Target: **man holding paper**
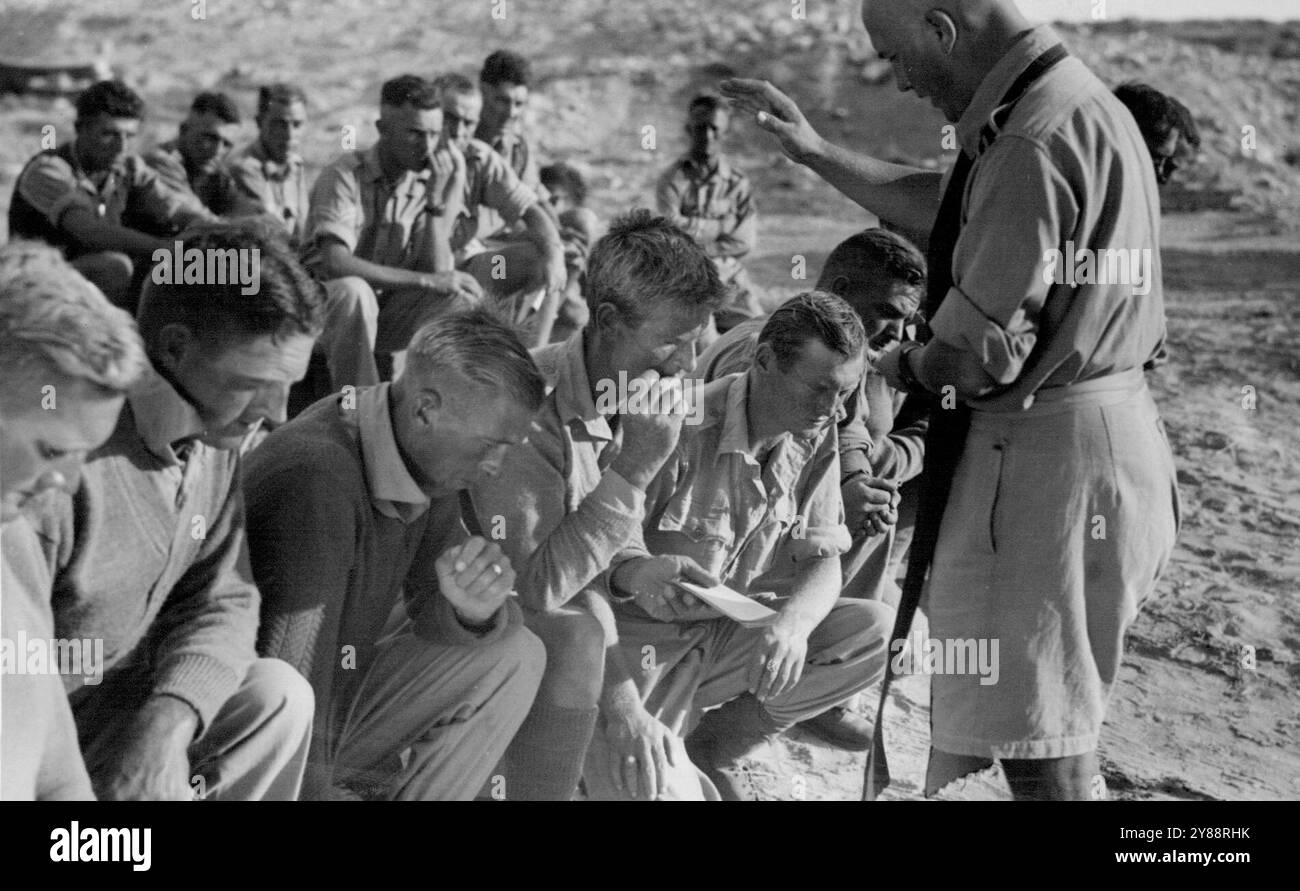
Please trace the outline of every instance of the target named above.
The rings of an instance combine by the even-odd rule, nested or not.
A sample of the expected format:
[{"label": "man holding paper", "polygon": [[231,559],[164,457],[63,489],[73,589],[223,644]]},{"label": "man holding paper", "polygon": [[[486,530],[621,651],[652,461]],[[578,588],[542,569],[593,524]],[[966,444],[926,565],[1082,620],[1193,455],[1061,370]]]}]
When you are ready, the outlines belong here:
[{"label": "man holding paper", "polygon": [[[744,766],[770,737],[849,698],[881,677],[894,610],[881,602],[841,599],[840,556],[851,546],[841,498],[836,421],[862,376],[866,335],[860,318],[845,301],[828,293],[813,291],[792,298],[776,311],[760,333],[754,361],[746,373],[727,376],[705,386],[702,424],[684,429],[676,449],[647,490],[642,538],[615,559],[610,579],[623,657],[639,668],[624,684],[634,685],[646,710],[680,735],[693,728],[686,751],[728,800],[752,800],[757,796]],[[694,563],[728,587],[774,608],[768,624],[746,627],[683,591],[680,567]]]}]

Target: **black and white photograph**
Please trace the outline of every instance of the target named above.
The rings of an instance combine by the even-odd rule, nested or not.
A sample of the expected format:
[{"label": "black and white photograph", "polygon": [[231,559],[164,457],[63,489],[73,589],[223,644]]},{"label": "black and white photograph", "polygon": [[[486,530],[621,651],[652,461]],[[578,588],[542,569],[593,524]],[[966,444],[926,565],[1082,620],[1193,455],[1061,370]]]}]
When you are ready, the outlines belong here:
[{"label": "black and white photograph", "polygon": [[[1259,830],[1236,818],[1183,825],[1145,802],[1293,802],[1300,793],[1300,10],[1288,0],[347,0],[0,0],[0,798],[7,801],[1111,802],[1098,862],[1248,863]],[[149,828],[113,830],[94,804],[62,805],[35,860],[150,864]],[[132,809],[139,826],[186,820]],[[241,810],[268,828],[287,812]]]}]

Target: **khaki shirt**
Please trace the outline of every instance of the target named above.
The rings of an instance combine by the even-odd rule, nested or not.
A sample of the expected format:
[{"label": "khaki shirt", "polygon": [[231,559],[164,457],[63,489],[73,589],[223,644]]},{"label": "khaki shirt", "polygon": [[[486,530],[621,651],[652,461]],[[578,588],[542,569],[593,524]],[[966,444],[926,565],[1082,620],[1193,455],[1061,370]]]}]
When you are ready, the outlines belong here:
[{"label": "khaki shirt", "polygon": [[[1002,388],[969,404],[979,411],[1022,411],[1040,388],[1059,387],[1147,365],[1161,353],[1166,333],[1159,248],[1160,204],[1148,151],[1132,115],[1077,58],[1066,58],[1036,82],[1022,98],[991,145],[981,145],[980,134],[1013,82],[1039,54],[1060,40],[1051,27],[1041,26],[1024,35],[985,78],[956,128],[963,150],[975,158],[962,203],[963,225],[953,256],[953,286],[930,325],[937,339],[978,357],[983,368]],[[1137,261],[1141,285],[1121,279],[1117,270],[1077,284],[1054,282],[1050,251],[1068,252],[1070,246],[1100,259],[1102,270],[1122,256],[1126,274]]]},{"label": "khaki shirt", "polygon": [[308,212],[308,196],[303,159],[298,154],[291,154],[283,165],[268,159],[259,139],[232,155],[228,163],[231,175],[242,196],[261,212],[282,221],[291,241],[295,246],[301,242]]},{"label": "khaki shirt", "polygon": [[323,169],[312,190],[305,237],[309,264],[318,263],[325,238],[335,238],[358,258],[381,265],[399,268],[415,268],[420,261],[413,248],[421,242],[415,236],[423,232],[431,170],[407,171],[394,183],[386,179],[379,161],[377,145],[368,149],[348,152]]},{"label": "khaki shirt", "polygon": [[641,542],[622,554],[616,564],[636,556],[671,554],[688,556],[736,590],[754,596],[783,596],[798,574],[798,564],[811,558],[838,557],[850,548],[851,539],[844,521],[836,427],[828,424],[814,439],[801,439],[785,433],[761,465],[749,446],[748,398],[751,375],[737,373],[706,385],[703,392],[704,416],[700,425],[684,427],[677,447],[646,492],[646,509]]}]

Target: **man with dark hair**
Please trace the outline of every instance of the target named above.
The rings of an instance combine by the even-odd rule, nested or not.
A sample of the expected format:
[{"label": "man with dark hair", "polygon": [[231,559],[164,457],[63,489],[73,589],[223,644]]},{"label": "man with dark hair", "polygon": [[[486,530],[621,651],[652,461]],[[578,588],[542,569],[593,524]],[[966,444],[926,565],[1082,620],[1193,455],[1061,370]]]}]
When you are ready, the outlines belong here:
[{"label": "man with dark hair", "polygon": [[[603,573],[639,527],[645,488],[674,446],[683,421],[680,377],[694,366],[696,339],[723,294],[715,271],[698,246],[666,220],[641,209],[616,221],[592,252],[587,293],[592,322],[565,342],[544,347],[534,352],[550,390],[524,444],[511,448],[500,475],[474,489],[474,500],[484,527],[499,523],[504,532],[502,547],[519,571],[519,592],[529,625],[547,645],[547,666],[536,704],[506,758],[507,798],[568,799],[575,789],[596,719],[605,656],[600,617],[613,624],[604,600]],[[661,410],[625,414],[601,393],[619,379],[645,385],[652,393],[645,401]]]},{"label": "man with dark hair", "polygon": [[[910,538],[917,492],[907,484],[921,473],[927,420],[915,402],[905,404],[905,394],[889,386],[873,366],[882,353],[903,339],[905,324],[916,316],[924,291],[926,268],[923,255],[902,237],[878,227],[852,235],[832,249],[817,281],[817,288],[842,297],[857,313],[867,331],[867,366],[860,386],[845,402],[845,413],[838,426],[842,497],[853,545],[841,560],[844,597],[864,597],[896,605],[898,591],[893,582]],[[764,321],[754,320],[740,325],[723,335],[701,356],[699,374],[705,382],[749,369]],[[865,750],[871,743],[871,725],[848,708],[838,706],[800,725],[831,743],[850,750]]]},{"label": "man with dark hair", "polygon": [[[899,88],[927,97],[955,127],[961,150],[950,176],[861,156],[825,141],[789,97],[763,81],[726,81],[721,88],[755,113],[791,158],[808,166],[866,209],[908,231],[930,231],[926,315],[933,337],[886,352],[877,365],[890,384],[931,401],[924,485],[900,608],[899,639],[924,590],[932,639],[1000,642],[1000,684],[971,671],[932,674],[932,746],[927,791],[1000,760],[1017,799],[1089,799],[1103,793],[1096,751],[1108,699],[1121,665],[1124,635],[1172,555],[1179,520],[1173,459],[1143,373],[1162,357],[1166,329],[1160,275],[1160,201],[1149,152],[1132,114],[1064,45],[1050,26],[1032,26],[1013,0],[977,0],[939,5],[930,0],[863,0],[862,20],[880,57],[891,62]],[[1086,256],[1122,258],[1133,275],[1054,276],[1054,257],[1072,264]],[[874,798],[887,782],[882,736],[877,734],[865,794]]]},{"label": "man with dark hair", "polygon": [[297,247],[301,244],[308,208],[308,193],[305,181],[304,163],[300,151],[306,124],[306,97],[302,89],[293,84],[277,83],[259,88],[257,114],[258,138],[234,154],[229,160],[229,170],[240,193],[257,211],[281,221],[292,245]]},{"label": "man with dark hair", "polygon": [[[487,144],[474,137],[484,102],[478,86],[462,75],[452,74],[439,79],[448,141],[463,154],[465,165],[464,187],[460,202],[462,209],[451,242],[457,267],[473,276],[492,297],[508,304],[511,313],[522,323],[535,310],[533,343],[544,344],[549,338],[567,279],[563,246],[547,205],[539,199],[537,191],[524,183],[505,159]],[[522,224],[525,241],[504,230],[518,223]]]},{"label": "man with dark hair", "polygon": [[[404,372],[393,382],[327,397],[272,434],[249,458],[247,472],[249,538],[254,574],[263,595],[260,652],[287,660],[311,681],[318,703],[304,799],[353,795],[413,800],[469,799],[479,791],[531,706],[546,660],[542,645],[526,628],[511,596],[515,575],[510,558],[480,533],[464,490],[499,473],[508,451],[519,447],[543,395],[543,380],[513,330],[482,308],[440,316],[414,334]],[[412,622],[386,634],[385,623],[398,606]]]},{"label": "man with dark hair", "polygon": [[[864,369],[865,331],[856,311],[836,296],[813,290],[786,301],[764,325],[750,369],[715,381],[703,388],[703,423],[685,428],[676,447],[647,489],[641,534],[614,561],[608,576],[623,659],[641,668],[626,679],[610,678],[628,691],[614,708],[634,714],[647,712],[676,735],[687,735],[686,750],[726,800],[752,800],[757,795],[745,765],[771,737],[848,699],[882,676],[893,609],[877,601],[841,599],[840,556],[851,546],[839,492],[841,479],[835,422],[846,398],[858,389]],[[776,608],[776,618],[765,627],[743,627],[675,586],[682,579],[709,586],[718,582]],[[589,784],[625,768],[617,763],[590,765]],[[605,719],[611,727],[628,720],[617,712]]]},{"label": "man with dark hair", "polygon": [[53,603],[56,637],[105,641],[105,661],[101,683],[65,678],[87,766],[100,798],[185,800],[194,797],[291,800],[296,796],[304,767],[312,715],[311,689],[286,663],[255,656],[259,596],[249,570],[239,469],[241,443],[265,420],[282,421],[289,384],[302,376],[321,317],[322,293],[280,239],[265,237],[265,229],[248,224],[182,233],[185,249],[201,252],[257,252],[260,288],[249,294],[241,283],[146,283],[138,320],[150,365],[127,397],[127,406],[109,440],[89,456],[75,493],[51,496],[32,513],[49,564],[54,568]]},{"label": "man with dark hair", "polygon": [[136,93],[120,81],[100,81],[77,96],[76,138],[31,159],[17,178],[9,210],[9,237],[39,239],[60,248],[68,259],[115,304],[132,310],[154,251],[170,244],[161,237],[192,223],[217,219],[191,193],[172,190],[131,148],[138,131],[145,104]]},{"label": "man with dark hair", "polygon": [[222,216],[248,215],[257,211],[248,203],[243,201],[232,177],[224,162],[240,132],[241,117],[237,107],[227,95],[219,92],[205,92],[199,94],[192,103],[188,116],[182,121],[176,139],[161,144],[145,155],[145,161],[169,187],[180,192],[189,191],[213,213]]},{"label": "man with dark hair", "polygon": [[586,324],[589,317],[587,305],[583,296],[587,259],[592,247],[604,233],[603,225],[595,213],[586,207],[587,185],[581,173],[569,164],[558,162],[542,168],[540,174],[544,196],[557,220],[565,254],[567,277],[563,301],[551,336],[551,340],[563,340]]},{"label": "man with dark hair", "polygon": [[479,75],[479,85],[483,99],[482,114],[473,137],[490,146],[502,156],[525,185],[537,192],[543,201],[546,197],[541,187],[538,158],[524,129],[525,115],[532,84],[532,71],[530,62],[522,56],[509,50],[501,49],[490,54],[485,60]]},{"label": "man with dark hair", "polygon": [[[0,429],[0,538],[5,544],[0,560],[0,638],[16,650],[11,656],[21,663],[29,658],[33,641],[37,647],[55,638],[50,606],[51,578],[33,531],[20,513],[47,491],[75,488],[85,456],[107,440],[117,422],[125,395],[145,366],[144,352],[130,315],[112,305],[49,245],[19,240],[0,248]],[[0,670],[0,800],[86,800],[93,796],[60,672],[78,670],[94,675],[100,666],[92,660],[52,661],[44,673]]]},{"label": "man with dark hair", "polygon": [[[443,310],[476,304],[482,291],[471,275],[454,270],[450,244],[451,232],[464,204],[465,161],[455,143],[446,137],[436,88],[422,78],[407,74],[390,79],[381,87],[378,143],[369,148],[347,152],[325,168],[313,187],[304,241],[309,266],[325,280],[330,294],[330,314],[321,346],[328,358],[334,387],[375,385],[380,379],[374,353],[388,355],[402,352],[416,329]],[[400,357],[394,357],[394,372],[400,371]]]},{"label": "man with dark hair", "polygon": [[723,332],[743,321],[763,316],[756,292],[741,263],[742,258],[754,250],[757,238],[757,215],[748,178],[726,158],[722,151],[722,141],[730,123],[729,105],[717,96],[706,94],[695,97],[690,103],[685,131],[689,142],[688,152],[662,174],[655,189],[658,210],[698,240],[717,266],[731,293],[727,305],[715,315],[716,330]]},{"label": "man with dark hair", "polygon": [[1167,184],[1183,161],[1193,156],[1201,143],[1189,110],[1175,98],[1143,83],[1129,82],[1115,88],[1114,94],[1131,112],[1138,124],[1154,165],[1157,181],[1161,185]]}]

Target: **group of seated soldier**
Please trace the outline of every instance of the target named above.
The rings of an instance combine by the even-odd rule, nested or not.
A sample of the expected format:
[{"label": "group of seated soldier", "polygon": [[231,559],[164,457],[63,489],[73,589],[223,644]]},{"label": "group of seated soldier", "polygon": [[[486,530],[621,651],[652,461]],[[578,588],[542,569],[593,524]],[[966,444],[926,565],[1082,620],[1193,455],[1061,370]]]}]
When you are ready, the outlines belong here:
[{"label": "group of seated soldier", "polygon": [[[751,763],[774,737],[797,724],[842,749],[868,749],[872,727],[851,703],[883,676],[927,422],[874,370],[875,359],[915,322],[926,282],[925,259],[905,238],[880,228],[859,232],[831,249],[816,284],[765,315],[739,261],[754,248],[756,227],[750,184],[719,152],[729,113],[720,99],[699,96],[688,108],[689,152],[662,175],[655,194],[660,214],[634,209],[605,228],[586,206],[583,177],[565,163],[542,167],[521,123],[532,75],[521,56],[496,51],[478,78],[398,76],[382,85],[376,143],[331,161],[308,192],[302,155],[307,97],[291,84],[259,91],[256,142],[234,151],[239,112],[221,93],[199,96],[175,139],[142,158],[131,151],[144,104],[125,84],[103,81],[78,98],[76,139],[33,158],[17,180],[10,213],[11,243],[0,249],[0,478],[5,639],[102,641],[102,661],[89,672],[4,674],[3,798],[280,799],[758,799]],[[202,252],[260,252],[258,288],[232,281],[189,283],[148,275],[155,252],[177,242]],[[688,586],[726,586],[773,609],[767,624],[743,625],[688,592]],[[327,361],[333,391],[290,420],[287,391],[305,376],[314,349]]]}]

